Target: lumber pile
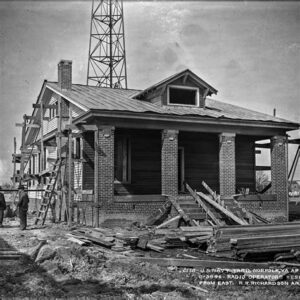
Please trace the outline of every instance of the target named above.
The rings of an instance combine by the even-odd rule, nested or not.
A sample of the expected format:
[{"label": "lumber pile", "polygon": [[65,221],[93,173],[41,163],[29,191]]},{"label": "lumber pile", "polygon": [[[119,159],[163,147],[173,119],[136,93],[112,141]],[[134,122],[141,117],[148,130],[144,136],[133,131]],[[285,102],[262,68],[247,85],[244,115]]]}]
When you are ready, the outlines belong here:
[{"label": "lumber pile", "polygon": [[133,234],[117,232],[115,232],[101,228],[78,229],[72,231],[66,235],[69,241],[76,243],[81,246],[95,246],[110,249],[114,251],[126,251],[130,249],[134,249],[149,250],[157,252],[161,252],[166,249],[181,248],[186,248],[192,245],[196,247],[205,246],[206,249],[206,241],[213,236],[213,227],[206,225],[201,226],[185,226],[174,229],[149,229],[148,232],[143,231]]},{"label": "lumber pile", "polygon": [[[211,255],[222,257],[229,257],[244,260],[242,259],[256,260],[275,259],[281,256],[287,258],[285,254],[289,253],[289,258],[295,258],[300,249],[300,222],[294,223],[251,225],[219,227],[215,230],[214,234],[208,241],[207,253]],[[292,255],[294,252],[296,255]]]}]

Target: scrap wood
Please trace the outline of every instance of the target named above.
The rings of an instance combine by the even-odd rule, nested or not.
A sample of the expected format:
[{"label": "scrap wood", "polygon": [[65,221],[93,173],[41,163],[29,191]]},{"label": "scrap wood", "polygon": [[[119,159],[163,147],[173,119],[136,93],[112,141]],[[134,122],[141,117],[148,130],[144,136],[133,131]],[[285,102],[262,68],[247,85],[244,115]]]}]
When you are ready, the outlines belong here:
[{"label": "scrap wood", "polygon": [[197,226],[197,223],[195,223],[195,220],[191,220],[187,214],[185,213],[177,202],[175,198],[176,197],[170,196],[169,195],[169,199],[174,207],[178,212],[187,224],[193,225]]},{"label": "scrap wood", "polygon": [[[155,229],[154,232],[155,235],[161,235],[176,234],[180,233],[180,228],[170,228],[166,229]],[[191,228],[195,228],[193,227],[188,227]]]},{"label": "scrap wood", "polygon": [[227,216],[236,222],[241,225],[249,225],[247,222],[241,219],[235,215],[230,211],[216,202],[206,195],[201,192],[197,192],[198,195],[210,204]]},{"label": "scrap wood", "polygon": [[75,232],[71,233],[77,238],[87,240],[93,243],[94,244],[102,246],[107,248],[111,248],[114,244],[115,243],[105,241],[105,240],[98,238],[93,237],[87,234],[82,235],[82,234]]},{"label": "scrap wood", "polygon": [[150,238],[148,235],[146,236],[141,236],[138,241],[137,246],[139,248],[145,250],[147,248],[147,244]]},{"label": "scrap wood", "polygon": [[86,240],[82,240],[71,236],[67,239],[70,241],[78,244],[82,246],[87,246],[91,244],[92,243]]},{"label": "scrap wood", "polygon": [[193,259],[197,259],[199,257],[197,257],[183,253],[182,256]]},{"label": "scrap wood", "polygon": [[201,225],[200,226],[194,227],[183,226],[179,227],[180,230],[184,232],[198,232],[202,231],[200,232],[207,231],[211,232],[213,231],[213,227],[212,226],[204,225],[206,226]]},{"label": "scrap wood", "polygon": [[288,262],[271,262],[268,264],[273,265],[278,265],[283,267],[288,266],[292,267],[296,267],[300,268],[300,264]]},{"label": "scrap wood", "polygon": [[189,288],[195,289],[205,293],[208,293],[208,290],[202,288],[198,286],[192,285],[188,283],[183,282],[180,284],[184,284],[183,285]]},{"label": "scrap wood", "polygon": [[146,246],[147,249],[150,249],[157,252],[161,252],[165,249],[162,247],[160,247],[151,243],[152,242],[148,242]]},{"label": "scrap wood", "polygon": [[181,219],[182,216],[180,215],[178,215],[172,218],[157,226],[156,229],[159,229],[166,226],[167,225],[168,225],[173,222],[178,220]]},{"label": "scrap wood", "polygon": [[193,191],[191,187],[186,183],[186,188],[192,196],[194,199],[202,208],[206,213],[212,220],[215,224],[221,226],[222,224],[222,223],[209,208],[201,199],[197,194],[195,191]]},{"label": "scrap wood", "polygon": [[20,259],[21,255],[22,254],[2,254],[4,255],[0,255],[0,260],[16,260]]},{"label": "scrap wood", "polygon": [[295,255],[294,254],[290,252],[291,253],[279,253],[274,256],[274,261],[278,261],[291,259],[295,259]]}]

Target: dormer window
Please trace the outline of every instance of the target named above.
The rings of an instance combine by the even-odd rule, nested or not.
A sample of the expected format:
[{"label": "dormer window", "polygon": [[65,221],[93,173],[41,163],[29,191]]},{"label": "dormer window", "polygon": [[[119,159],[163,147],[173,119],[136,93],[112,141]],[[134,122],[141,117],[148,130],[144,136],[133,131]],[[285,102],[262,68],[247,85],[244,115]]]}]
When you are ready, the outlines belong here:
[{"label": "dormer window", "polygon": [[195,106],[199,106],[199,90],[197,87],[179,86],[173,85],[169,85],[168,88],[168,92],[167,96],[169,105],[180,105]]}]

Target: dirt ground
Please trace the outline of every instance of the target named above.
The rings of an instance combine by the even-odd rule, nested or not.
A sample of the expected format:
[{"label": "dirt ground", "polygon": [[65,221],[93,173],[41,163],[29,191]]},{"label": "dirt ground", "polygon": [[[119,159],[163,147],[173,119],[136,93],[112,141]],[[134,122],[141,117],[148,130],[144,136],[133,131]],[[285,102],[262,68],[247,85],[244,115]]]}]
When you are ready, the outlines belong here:
[{"label": "dirt ground", "polygon": [[[97,246],[80,246],[68,240],[66,235],[70,230],[65,223],[55,224],[48,223],[41,227],[29,225],[27,230],[21,232],[18,227],[19,222],[18,218],[5,219],[4,223],[4,227],[0,229],[0,245],[6,242],[14,249],[24,254],[19,260],[0,260],[0,299],[19,298],[63,298],[114,299],[218,299],[236,299],[240,300],[245,299],[282,299],[291,300],[300,299],[300,284],[299,275],[294,281],[294,285],[282,286],[275,282],[274,286],[236,285],[236,280],[232,285],[211,283],[211,281],[203,282],[203,274],[199,270],[174,267],[162,267],[152,264],[136,261],[137,256],[156,257],[163,255],[152,251],[133,250],[122,252],[117,252]],[[182,254],[187,253],[195,255],[200,258],[213,259],[194,249],[188,252],[183,249],[173,249],[162,253],[166,257],[183,258]],[[35,258],[32,253],[43,239],[46,243]],[[129,232],[134,233],[134,227],[113,229],[123,232]],[[33,219],[29,219],[29,224],[33,224]]]}]

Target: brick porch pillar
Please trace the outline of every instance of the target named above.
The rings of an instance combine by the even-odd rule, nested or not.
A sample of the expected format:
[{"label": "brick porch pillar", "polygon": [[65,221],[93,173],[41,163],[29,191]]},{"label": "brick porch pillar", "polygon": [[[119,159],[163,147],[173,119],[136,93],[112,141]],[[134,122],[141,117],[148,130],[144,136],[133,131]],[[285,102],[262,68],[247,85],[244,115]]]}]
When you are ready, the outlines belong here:
[{"label": "brick porch pillar", "polygon": [[178,196],[178,130],[172,130],[164,129],[162,132],[162,138],[161,161],[161,165],[162,187],[162,194],[167,195]]},{"label": "brick porch pillar", "polygon": [[230,196],[236,193],[236,173],[235,150],[235,133],[221,133],[219,136],[219,175],[220,195],[224,197],[225,196]]},{"label": "brick porch pillar", "polygon": [[277,195],[277,209],[283,211],[287,220],[288,218],[288,161],[287,140],[287,136],[275,136],[271,138],[271,169],[272,193]]},{"label": "brick porch pillar", "polygon": [[105,210],[108,205],[113,201],[114,191],[114,127],[109,126],[97,127],[99,128],[95,132],[95,197],[95,203],[96,209],[95,226],[98,227],[99,225],[99,212]]}]

